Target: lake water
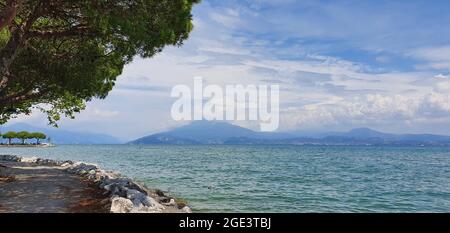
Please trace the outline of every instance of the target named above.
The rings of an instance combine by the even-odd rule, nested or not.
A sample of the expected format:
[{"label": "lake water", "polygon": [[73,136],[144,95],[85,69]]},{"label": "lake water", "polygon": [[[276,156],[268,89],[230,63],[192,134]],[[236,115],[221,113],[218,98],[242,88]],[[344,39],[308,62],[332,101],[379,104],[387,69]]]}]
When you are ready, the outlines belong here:
[{"label": "lake water", "polygon": [[125,175],[138,180],[150,187],[159,188],[187,200],[196,212],[430,212],[450,212],[450,148],[438,147],[356,147],[334,146],[247,146],[197,145],[193,146],[155,145],[144,146],[132,145],[60,145],[53,148],[0,148],[0,154],[14,154],[24,156],[37,156],[45,158],[91,162],[99,165],[104,169],[118,171]]}]

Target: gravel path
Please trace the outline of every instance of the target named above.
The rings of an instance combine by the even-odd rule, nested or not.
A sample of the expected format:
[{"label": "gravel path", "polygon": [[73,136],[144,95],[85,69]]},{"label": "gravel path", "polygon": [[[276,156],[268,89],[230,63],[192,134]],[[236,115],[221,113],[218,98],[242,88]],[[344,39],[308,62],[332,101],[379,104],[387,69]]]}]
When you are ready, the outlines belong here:
[{"label": "gravel path", "polygon": [[59,167],[30,165],[29,163],[15,162],[6,162],[0,161],[0,213],[5,212],[45,213],[82,213],[109,212],[110,202],[108,196],[102,193],[97,187],[87,181],[76,175],[65,172]]}]

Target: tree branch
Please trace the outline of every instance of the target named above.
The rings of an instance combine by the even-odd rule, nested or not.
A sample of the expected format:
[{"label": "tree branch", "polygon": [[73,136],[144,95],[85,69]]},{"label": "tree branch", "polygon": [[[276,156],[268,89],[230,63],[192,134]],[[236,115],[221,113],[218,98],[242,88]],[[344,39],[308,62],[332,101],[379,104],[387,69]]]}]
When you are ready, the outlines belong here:
[{"label": "tree branch", "polygon": [[88,35],[93,33],[88,26],[82,25],[78,25],[80,26],[75,26],[71,28],[67,29],[39,30],[32,30],[27,34],[28,38],[30,38],[37,37],[46,39],[51,38],[55,38],[70,37],[82,35]]},{"label": "tree branch", "polygon": [[[8,42],[0,51],[0,77],[2,77],[0,88],[0,91],[4,89],[7,85],[8,81],[9,68],[16,57],[20,48],[21,48],[25,45],[26,41],[25,35],[27,34],[36,20],[44,13],[43,10],[47,0],[45,1],[39,1],[34,9],[29,16],[25,23],[25,24],[13,31],[11,37]],[[19,1],[22,2],[22,0],[9,0],[7,1],[15,2]]]},{"label": "tree branch", "polygon": [[4,88],[8,82],[9,82],[11,78],[13,78],[11,74],[8,72],[6,72],[3,76],[1,80],[0,81],[0,96],[4,90]]},{"label": "tree branch", "polygon": [[37,91],[29,90],[20,92],[15,94],[0,98],[0,106],[5,106],[20,103],[24,101],[31,100],[37,98],[39,98],[49,93],[49,89],[45,90],[41,90]]}]

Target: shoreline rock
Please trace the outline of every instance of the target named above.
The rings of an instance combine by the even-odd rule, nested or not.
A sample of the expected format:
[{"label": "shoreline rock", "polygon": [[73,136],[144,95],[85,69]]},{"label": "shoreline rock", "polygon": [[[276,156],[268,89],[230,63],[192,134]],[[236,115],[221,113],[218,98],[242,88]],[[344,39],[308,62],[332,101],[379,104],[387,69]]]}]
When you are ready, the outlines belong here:
[{"label": "shoreline rock", "polygon": [[64,161],[60,161],[35,157],[27,158],[14,155],[0,155],[0,161],[21,162],[34,164],[38,165],[59,167],[64,170],[70,173],[75,174],[95,184],[109,196],[111,202],[110,213],[160,213],[167,212],[192,213],[190,207],[186,206],[179,206],[176,202],[175,198],[169,197],[159,190],[152,191],[147,187],[117,173],[103,170],[96,164],[82,162]]}]

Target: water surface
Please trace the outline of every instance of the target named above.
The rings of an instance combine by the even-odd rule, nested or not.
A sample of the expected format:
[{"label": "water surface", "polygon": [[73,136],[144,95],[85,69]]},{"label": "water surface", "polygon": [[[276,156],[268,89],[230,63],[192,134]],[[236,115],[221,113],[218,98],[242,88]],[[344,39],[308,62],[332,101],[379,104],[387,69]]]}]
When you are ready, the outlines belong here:
[{"label": "water surface", "polygon": [[63,160],[85,161],[95,163],[108,170],[114,170],[145,183],[150,187],[156,187],[187,200],[196,212],[430,212],[450,212],[450,148],[438,147],[361,147],[331,146],[247,146],[197,145],[193,146],[159,145],[140,146],[136,145],[60,145],[53,148],[0,148],[0,154],[14,154],[22,156],[35,156]]}]

